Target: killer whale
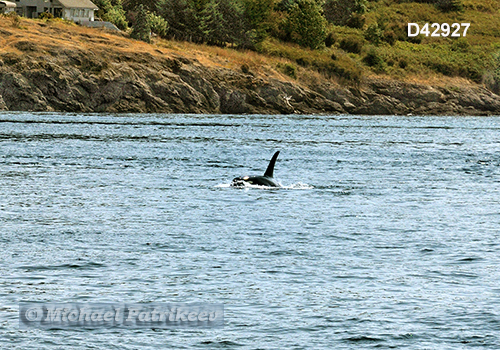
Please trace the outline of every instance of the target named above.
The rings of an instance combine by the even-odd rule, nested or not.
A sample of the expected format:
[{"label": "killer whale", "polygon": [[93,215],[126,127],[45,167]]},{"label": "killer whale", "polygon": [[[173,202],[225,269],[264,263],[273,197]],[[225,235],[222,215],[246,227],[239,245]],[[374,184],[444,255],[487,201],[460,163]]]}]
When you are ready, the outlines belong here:
[{"label": "killer whale", "polygon": [[279,183],[274,180],[273,176],[275,164],[278,157],[280,151],[276,151],[270,161],[268,166],[263,176],[249,176],[237,177],[232,180],[231,186],[238,187],[245,186],[245,184],[273,187],[281,187]]}]

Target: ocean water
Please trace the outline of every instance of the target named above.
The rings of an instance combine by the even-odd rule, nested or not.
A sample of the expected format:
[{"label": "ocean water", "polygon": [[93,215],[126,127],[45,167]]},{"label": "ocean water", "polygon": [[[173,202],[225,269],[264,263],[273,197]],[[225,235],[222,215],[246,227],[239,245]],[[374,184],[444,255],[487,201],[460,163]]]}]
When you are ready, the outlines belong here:
[{"label": "ocean water", "polygon": [[[0,349],[298,349],[500,349],[500,117],[287,116],[113,115],[2,113],[0,121]],[[224,303],[226,327],[219,329],[103,329],[49,330],[19,329],[18,304],[24,302]],[[281,150],[274,173],[283,189],[235,188],[227,186],[235,176],[263,174],[274,151]]]}]

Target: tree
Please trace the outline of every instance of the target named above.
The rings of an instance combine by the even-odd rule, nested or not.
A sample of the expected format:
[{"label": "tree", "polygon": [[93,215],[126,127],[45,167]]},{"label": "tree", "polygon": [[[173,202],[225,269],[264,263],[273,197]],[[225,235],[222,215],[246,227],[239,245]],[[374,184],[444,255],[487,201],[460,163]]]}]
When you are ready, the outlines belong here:
[{"label": "tree", "polygon": [[222,14],[224,20],[225,30],[227,32],[228,40],[231,44],[235,44],[240,47],[252,47],[255,43],[252,37],[252,29],[245,15],[245,10],[244,5],[241,1],[227,0],[219,0],[219,9]]},{"label": "tree", "polygon": [[110,22],[116,25],[119,29],[123,30],[127,29],[128,25],[128,21],[127,23],[125,13],[120,3],[120,5],[114,6],[101,18],[104,20]]},{"label": "tree", "polygon": [[131,36],[132,38],[143,41],[149,43],[150,39],[151,28],[147,12],[142,4],[140,4],[137,9],[137,14],[136,21],[132,29]]},{"label": "tree", "polygon": [[123,0],[123,7],[128,11],[133,11],[138,8],[138,7],[141,3],[145,8],[149,12],[153,13],[157,11],[157,6],[158,2],[155,0]]},{"label": "tree", "polygon": [[244,15],[248,22],[251,30],[255,30],[256,34],[260,40],[266,36],[269,29],[272,16],[275,5],[275,0],[242,0],[244,8]]},{"label": "tree", "polygon": [[205,41],[209,44],[219,45],[223,46],[228,43],[240,46],[245,46],[248,41],[247,32],[248,26],[244,16],[244,9],[238,1],[230,0],[210,0],[206,5],[200,15],[200,28],[203,33]]},{"label": "tree", "polygon": [[129,26],[126,20],[125,12],[123,8],[121,0],[94,0],[94,2],[99,9],[97,12],[97,16],[103,20],[108,21],[116,25],[119,29],[124,30]]},{"label": "tree", "polygon": [[291,8],[289,14],[284,23],[285,29],[290,40],[302,46],[308,47],[312,49],[317,49],[323,45],[326,37],[326,21],[322,14],[322,10],[315,0],[298,0]]},{"label": "tree", "polygon": [[169,30],[167,36],[171,38],[188,41],[201,42],[203,41],[203,34],[199,27],[199,17],[196,4],[191,0],[162,0],[158,6],[158,14],[168,22],[169,26]]},{"label": "tree", "polygon": [[226,30],[226,24],[222,14],[219,10],[219,5],[217,0],[211,0],[205,7],[201,12],[200,24],[200,28],[204,36],[205,41],[210,44],[221,45],[229,40],[229,36]]}]

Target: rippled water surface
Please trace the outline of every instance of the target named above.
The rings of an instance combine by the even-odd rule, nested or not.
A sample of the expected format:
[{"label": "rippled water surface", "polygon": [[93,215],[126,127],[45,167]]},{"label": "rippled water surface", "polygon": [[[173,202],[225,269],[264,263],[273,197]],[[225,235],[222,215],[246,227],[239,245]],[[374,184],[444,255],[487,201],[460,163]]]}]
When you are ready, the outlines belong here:
[{"label": "rippled water surface", "polygon": [[[379,349],[500,349],[500,118],[490,117],[220,116],[26,114],[0,114],[0,347],[7,349]],[[134,329],[54,330],[18,329],[18,303],[22,301],[93,302],[197,302],[224,303],[226,323],[223,329]],[[281,150],[274,175],[286,189],[238,189],[225,186],[236,176],[263,173],[274,151]]]}]

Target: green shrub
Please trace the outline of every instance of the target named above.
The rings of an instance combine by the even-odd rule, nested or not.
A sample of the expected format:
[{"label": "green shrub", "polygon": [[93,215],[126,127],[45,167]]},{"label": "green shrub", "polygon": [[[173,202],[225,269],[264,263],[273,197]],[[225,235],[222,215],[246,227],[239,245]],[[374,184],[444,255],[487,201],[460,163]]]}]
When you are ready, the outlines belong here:
[{"label": "green shrub", "polygon": [[327,64],[324,65],[323,69],[319,70],[329,77],[335,77],[339,78],[341,82],[348,84],[352,84],[357,85],[360,83],[362,75],[362,70],[356,65],[354,61],[340,59],[340,60],[331,61]]},{"label": "green shrub", "polygon": [[371,24],[366,30],[364,35],[366,40],[378,46],[381,42],[383,37],[383,33],[377,22],[374,24]]},{"label": "green shrub", "polygon": [[106,21],[108,21],[116,25],[119,29],[124,30],[128,28],[128,24],[126,20],[125,13],[125,12],[121,6],[120,4],[119,6],[115,6],[111,7],[107,13],[103,15],[102,19]]},{"label": "green shrub", "polygon": [[6,14],[1,14],[2,17],[10,19],[13,27],[20,28],[20,22],[21,24],[20,16],[15,12],[10,12]]},{"label": "green shrub", "polygon": [[388,43],[388,44],[393,45],[395,44],[397,40],[397,36],[395,32],[392,30],[387,30],[383,32],[383,40]]},{"label": "green shrub", "polygon": [[341,40],[339,44],[339,47],[344,51],[353,53],[358,54],[361,52],[363,45],[363,41],[358,37],[354,35],[349,35]]},{"label": "green shrub", "polygon": [[116,25],[119,29],[124,30],[128,28],[128,24],[126,19],[125,12],[123,8],[121,0],[92,0],[99,9],[95,15],[105,21],[108,21]]},{"label": "green shrub", "polygon": [[163,18],[152,13],[148,13],[148,19],[150,26],[152,32],[163,38],[167,36],[168,29],[169,27],[167,21]]},{"label": "green shrub", "polygon": [[50,19],[54,18],[53,14],[52,14],[48,12],[43,12],[39,14],[38,18],[41,19]]},{"label": "green shrub", "polygon": [[304,57],[300,57],[295,60],[297,64],[298,64],[303,67],[307,67],[311,65],[311,64],[308,58]]},{"label": "green shrub", "polygon": [[360,29],[362,29],[365,24],[366,20],[365,16],[361,14],[355,13],[354,12],[348,20],[347,19],[346,26],[347,26],[351,28]]},{"label": "green shrub", "polygon": [[435,59],[429,62],[428,63],[429,67],[433,69],[436,72],[449,76],[457,76],[458,74],[458,67],[454,66],[452,63],[448,62],[443,62],[443,61],[439,59]]},{"label": "green shrub", "polygon": [[436,4],[436,6],[440,11],[445,12],[463,11],[464,7],[463,8],[462,0],[438,0]]},{"label": "green shrub", "polygon": [[378,52],[374,47],[371,47],[370,49],[364,58],[363,57],[363,62],[367,65],[375,69],[375,71],[380,72],[384,72],[386,68],[386,64],[384,60]]},{"label": "green shrub", "polygon": [[280,62],[277,67],[280,71],[288,76],[293,77],[291,78],[296,79],[297,77],[297,69],[294,65],[290,63],[286,63],[282,64]]},{"label": "green shrub", "polygon": [[325,41],[325,46],[329,48],[334,44],[336,40],[334,34],[331,32],[326,36]]},{"label": "green shrub", "polygon": [[495,92],[500,93],[500,51],[493,55],[493,65],[492,72],[493,78],[495,82],[497,88]]},{"label": "green shrub", "polygon": [[465,53],[469,51],[471,47],[471,46],[466,38],[461,37],[453,41],[452,45],[451,46],[451,50],[457,52],[463,52]]},{"label": "green shrub", "polygon": [[401,58],[398,63],[398,66],[403,69],[406,69],[408,66],[408,62],[406,58]]},{"label": "green shrub", "polygon": [[[269,38],[257,45],[259,52],[269,55],[286,58],[296,62],[299,66],[307,67],[320,73],[329,78],[338,78],[343,83],[356,85],[360,83],[362,75],[362,68],[354,59],[343,53],[339,53],[335,55],[335,59],[321,51],[315,51],[287,44],[282,43],[274,39]],[[285,69],[292,74],[292,69],[288,68],[283,68],[283,64],[279,64],[278,70],[284,72]]]}]

